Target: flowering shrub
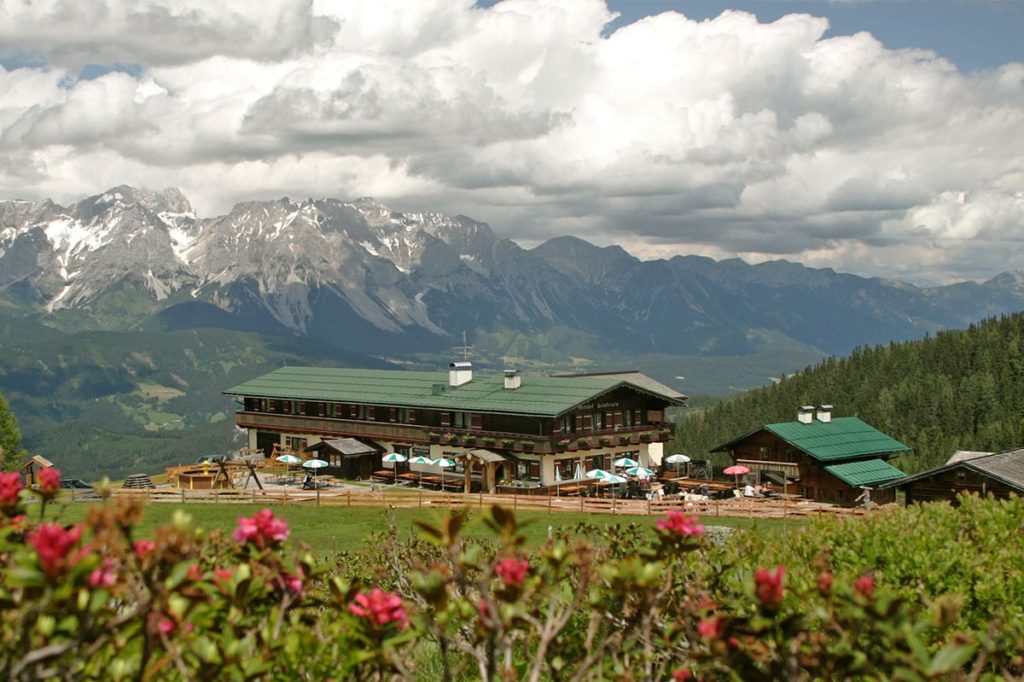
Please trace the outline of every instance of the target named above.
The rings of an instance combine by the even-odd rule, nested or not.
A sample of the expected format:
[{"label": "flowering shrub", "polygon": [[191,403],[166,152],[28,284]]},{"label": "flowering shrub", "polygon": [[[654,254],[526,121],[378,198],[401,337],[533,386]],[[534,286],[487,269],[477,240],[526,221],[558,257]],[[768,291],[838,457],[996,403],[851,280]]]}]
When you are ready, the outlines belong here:
[{"label": "flowering shrub", "polygon": [[[498,679],[744,679],[993,679],[1024,674],[1024,631],[1012,604],[985,621],[955,589],[925,591],[901,573],[900,556],[916,553],[913,542],[900,542],[900,553],[883,563],[862,547],[857,560],[840,560],[837,555],[893,522],[885,517],[812,526],[773,545],[751,533],[724,544],[710,544],[698,520],[672,511],[648,530],[634,525],[602,531],[584,527],[554,537],[530,552],[513,513],[496,506],[481,514],[495,540],[470,542],[463,533],[468,514],[456,511],[439,524],[419,522],[420,539],[401,539],[394,529],[373,539],[364,552],[318,563],[303,550],[286,545],[289,525],[268,508],[240,517],[234,533],[203,532],[182,512],[150,538],[134,537],[142,509],[123,497],[91,507],[81,526],[24,519],[26,491],[0,477],[0,609],[0,673],[11,679]],[[1022,549],[1004,538],[1019,536],[1024,504],[967,502],[961,510],[900,512],[899,527],[923,513],[959,536],[984,527],[1003,541],[986,559],[1013,599]],[[970,585],[971,595],[983,600],[989,579],[979,575]]]}]

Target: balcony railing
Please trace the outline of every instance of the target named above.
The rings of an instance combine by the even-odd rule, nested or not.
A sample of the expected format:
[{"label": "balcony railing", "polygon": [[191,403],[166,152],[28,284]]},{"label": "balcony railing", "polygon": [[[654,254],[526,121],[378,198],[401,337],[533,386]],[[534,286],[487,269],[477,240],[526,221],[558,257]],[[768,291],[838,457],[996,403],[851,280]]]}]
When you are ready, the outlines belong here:
[{"label": "balcony railing", "polygon": [[670,440],[674,435],[674,425],[665,423],[626,427],[589,432],[559,433],[551,435],[536,435],[388,422],[355,420],[299,415],[271,414],[262,412],[240,411],[236,413],[236,425],[242,428],[264,429],[331,436],[355,436],[412,443],[437,443],[463,447],[491,447],[504,450],[543,453],[559,452],[567,450],[617,447]]}]

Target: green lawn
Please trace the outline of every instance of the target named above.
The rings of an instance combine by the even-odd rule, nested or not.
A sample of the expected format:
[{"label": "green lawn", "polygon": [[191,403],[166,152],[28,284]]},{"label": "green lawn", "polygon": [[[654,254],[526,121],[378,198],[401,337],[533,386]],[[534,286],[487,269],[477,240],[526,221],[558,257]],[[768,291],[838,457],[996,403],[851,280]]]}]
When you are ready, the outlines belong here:
[{"label": "green lawn", "polygon": [[[287,520],[292,530],[291,540],[307,544],[318,554],[328,555],[335,551],[357,550],[373,533],[384,530],[392,518],[402,534],[414,532],[413,519],[441,519],[446,512],[435,509],[387,509],[372,507],[316,507],[293,505],[277,505],[272,507],[275,513]],[[149,537],[157,526],[168,524],[176,510],[181,509],[190,514],[198,525],[207,530],[219,529],[228,533],[232,532],[240,516],[250,516],[263,506],[201,503],[178,504],[160,503],[147,506],[139,532],[139,537]],[[582,521],[601,526],[627,526],[634,524],[650,530],[659,516],[652,517],[569,512],[522,511],[517,514],[531,545],[540,544],[547,538],[548,528],[571,527]],[[802,524],[798,521],[777,519],[754,520],[735,517],[703,517],[704,524],[749,529],[781,536],[789,529],[799,528]],[[82,503],[70,503],[59,509],[60,521],[73,523],[83,519],[86,505]],[[491,537],[491,533],[475,515],[467,527],[467,536]]]}]

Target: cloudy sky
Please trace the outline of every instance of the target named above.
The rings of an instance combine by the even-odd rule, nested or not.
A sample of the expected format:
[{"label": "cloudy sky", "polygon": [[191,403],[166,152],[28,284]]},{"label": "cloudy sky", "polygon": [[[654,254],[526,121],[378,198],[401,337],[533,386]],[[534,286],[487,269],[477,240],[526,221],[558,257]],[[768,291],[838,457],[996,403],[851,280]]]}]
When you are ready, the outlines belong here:
[{"label": "cloudy sky", "polygon": [[373,196],[401,210],[435,210],[470,215],[528,247],[554,235],[575,234],[601,245],[617,243],[643,259],[692,253],[757,261],[782,258],[845,271],[934,283],[983,278],[1024,265],[1024,6],[1014,2],[760,2],[553,0],[259,0],[0,0],[0,198],[45,198],[68,203],[118,184],[182,188],[203,217],[225,212],[236,200]]}]

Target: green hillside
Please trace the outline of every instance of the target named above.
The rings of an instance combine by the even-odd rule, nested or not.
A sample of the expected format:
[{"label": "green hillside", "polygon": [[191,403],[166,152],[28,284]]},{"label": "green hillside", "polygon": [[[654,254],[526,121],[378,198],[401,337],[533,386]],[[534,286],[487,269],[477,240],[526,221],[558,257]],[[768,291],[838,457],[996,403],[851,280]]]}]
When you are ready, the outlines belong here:
[{"label": "green hillside", "polygon": [[692,455],[705,456],[712,448],[767,423],[794,420],[799,404],[833,404],[835,416],[856,416],[911,447],[913,451],[894,463],[910,473],[943,464],[956,449],[995,451],[1024,446],[1024,315],[1017,314],[981,322],[966,330],[942,332],[919,341],[856,349],[849,357],[829,359],[767,387],[756,389],[721,401],[706,409],[689,411],[679,426],[675,446]]},{"label": "green hillside", "polygon": [[161,472],[166,465],[193,461],[200,455],[225,452],[242,444],[233,427],[234,402],[220,391],[286,364],[345,366],[384,366],[382,362],[336,350],[314,341],[271,337],[221,329],[197,329],[168,332],[122,331],[84,331],[67,333],[26,320],[0,320],[3,360],[0,364],[0,389],[16,415],[27,452],[47,456],[71,476],[94,479],[107,475],[114,479],[133,472]]}]

